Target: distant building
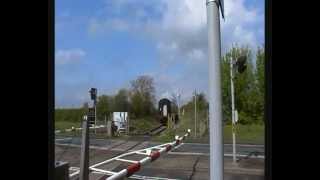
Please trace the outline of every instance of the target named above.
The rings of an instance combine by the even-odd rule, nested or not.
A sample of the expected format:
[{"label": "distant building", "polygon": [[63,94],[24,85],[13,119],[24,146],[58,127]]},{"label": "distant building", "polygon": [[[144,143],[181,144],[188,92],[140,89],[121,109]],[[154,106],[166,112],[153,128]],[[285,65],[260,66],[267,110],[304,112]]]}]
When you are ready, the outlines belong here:
[{"label": "distant building", "polygon": [[113,112],[113,119],[114,123],[117,127],[117,130],[120,131],[124,131],[124,132],[126,131],[126,127],[128,118],[128,112]]}]

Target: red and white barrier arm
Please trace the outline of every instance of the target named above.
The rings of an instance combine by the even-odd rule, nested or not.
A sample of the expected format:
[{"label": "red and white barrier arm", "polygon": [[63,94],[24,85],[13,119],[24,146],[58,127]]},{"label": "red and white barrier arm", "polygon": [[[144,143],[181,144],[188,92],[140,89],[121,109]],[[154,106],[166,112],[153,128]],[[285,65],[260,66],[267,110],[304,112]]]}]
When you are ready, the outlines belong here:
[{"label": "red and white barrier arm", "polygon": [[137,162],[130,165],[125,169],[124,169],[119,172],[114,174],[106,179],[107,180],[116,180],[121,179],[125,177],[129,177],[141,169],[141,167],[149,163],[154,161],[160,157],[161,155],[162,154],[168,152],[173,148],[181,143],[186,137],[190,135],[191,130],[189,128],[188,131],[184,136],[180,137],[176,136],[176,140],[172,142],[167,144],[166,146],[162,148],[157,148],[160,150],[156,151],[152,151],[148,156]]}]

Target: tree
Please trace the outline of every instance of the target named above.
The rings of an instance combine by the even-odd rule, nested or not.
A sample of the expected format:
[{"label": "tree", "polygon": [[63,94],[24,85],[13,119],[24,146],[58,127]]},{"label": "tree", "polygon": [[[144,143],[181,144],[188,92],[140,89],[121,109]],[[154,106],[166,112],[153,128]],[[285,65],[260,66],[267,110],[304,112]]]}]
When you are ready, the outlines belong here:
[{"label": "tree", "polygon": [[197,94],[197,107],[199,111],[204,111],[206,112],[208,108],[209,104],[206,98],[204,93],[202,92],[199,94]]},{"label": "tree", "polygon": [[135,80],[131,81],[131,91],[132,95],[131,99],[132,103],[131,102],[132,106],[133,113],[139,116],[146,115],[150,115],[154,113],[155,111],[155,106],[154,108],[155,100],[155,91],[153,79],[152,77],[144,75],[145,76],[140,76]]},{"label": "tree", "polygon": [[114,111],[121,112],[128,112],[129,110],[129,92],[125,89],[120,89],[116,95],[114,97],[114,102],[113,107],[114,105]]},{"label": "tree", "polygon": [[131,99],[131,105],[132,103],[131,107],[130,112],[135,117],[140,117],[144,115],[144,112],[143,99],[140,93],[136,92],[137,93],[132,94]]},{"label": "tree", "polygon": [[110,96],[104,95],[100,95],[102,96],[98,96],[97,107],[96,106],[97,110],[97,116],[98,120],[103,120],[105,116],[109,116],[112,111],[113,113],[112,104],[112,99],[114,99]]},{"label": "tree", "polygon": [[235,94],[235,102],[236,108],[239,113],[239,122],[243,124],[250,123],[258,121],[259,117],[259,112],[257,108],[257,99],[259,95],[257,92],[256,78],[252,60],[252,53],[249,47],[233,47],[222,59],[222,90],[223,108],[222,106],[223,112],[223,118],[227,123],[231,123],[231,100],[230,77],[230,63],[231,59],[236,59],[241,56],[246,55],[247,57],[247,68],[242,74],[235,72],[234,86]]},{"label": "tree", "polygon": [[260,121],[262,121],[264,113],[264,106],[265,88],[265,53],[263,48],[259,47],[256,55],[256,79],[258,96],[257,98],[258,114],[259,112]]}]

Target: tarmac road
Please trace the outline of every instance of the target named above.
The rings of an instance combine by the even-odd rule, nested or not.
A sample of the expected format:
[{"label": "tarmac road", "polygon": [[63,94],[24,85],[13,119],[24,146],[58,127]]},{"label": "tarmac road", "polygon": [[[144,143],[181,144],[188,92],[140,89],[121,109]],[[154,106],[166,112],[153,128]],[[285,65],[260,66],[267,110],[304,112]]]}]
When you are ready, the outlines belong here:
[{"label": "tarmac road", "polygon": [[[177,153],[188,155],[209,155],[210,149],[210,148],[209,144],[193,143],[184,143],[177,149],[173,150],[174,154],[179,154]],[[237,154],[241,156],[245,156],[251,153],[256,152],[262,159],[264,156],[264,145],[238,144],[236,146],[236,150]],[[131,144],[142,141],[138,141],[114,140],[106,139],[92,139],[91,137],[90,142],[90,146],[97,148],[101,147],[102,148],[108,148],[113,146],[116,144]],[[57,137],[56,139],[56,143],[61,144],[69,144],[81,146],[81,138],[79,137],[69,138],[71,137]],[[152,146],[158,145],[161,143],[152,142],[148,141],[148,138],[146,137],[143,142],[141,146],[137,146],[137,148],[132,149],[134,150],[141,149]],[[224,152],[225,156],[231,156],[232,152],[232,144],[224,144]],[[122,150],[120,145],[120,147],[114,148],[112,149],[117,150]]]}]

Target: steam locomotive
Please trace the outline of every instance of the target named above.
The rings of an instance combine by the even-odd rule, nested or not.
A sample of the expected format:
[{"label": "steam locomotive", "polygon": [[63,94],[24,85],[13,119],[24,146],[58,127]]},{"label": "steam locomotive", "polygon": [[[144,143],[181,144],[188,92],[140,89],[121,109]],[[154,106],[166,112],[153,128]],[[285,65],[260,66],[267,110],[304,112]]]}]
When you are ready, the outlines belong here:
[{"label": "steam locomotive", "polygon": [[158,119],[162,125],[167,125],[168,119],[171,117],[173,117],[175,124],[178,123],[179,119],[179,117],[177,113],[173,112],[172,104],[170,100],[166,98],[163,98],[159,100],[158,107]]}]

